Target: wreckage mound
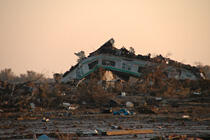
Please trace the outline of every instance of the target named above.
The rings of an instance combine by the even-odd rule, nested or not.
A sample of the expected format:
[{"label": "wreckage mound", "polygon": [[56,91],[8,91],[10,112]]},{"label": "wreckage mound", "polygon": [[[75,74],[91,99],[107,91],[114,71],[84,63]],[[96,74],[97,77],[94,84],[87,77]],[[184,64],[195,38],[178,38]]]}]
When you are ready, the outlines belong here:
[{"label": "wreckage mound", "polygon": [[[45,81],[39,82],[32,81],[15,84],[4,81],[1,82],[0,95],[0,109],[4,112],[13,112],[11,111],[28,112],[38,109],[57,110],[63,110],[75,113],[84,113],[86,109],[98,109],[99,111],[110,110],[115,107],[118,109],[127,107],[139,113],[157,113],[157,107],[162,106],[162,99],[168,99],[183,100],[193,98],[193,101],[208,101],[208,97],[210,96],[210,80],[205,79],[205,75],[201,72],[199,68],[188,65],[182,64],[160,55],[153,58],[149,55],[145,56],[140,55],[136,55],[134,50],[128,50],[125,48],[118,49],[114,47],[114,40],[111,39],[87,57],[83,57],[79,59],[78,63],[63,75],[57,74],[54,75],[54,82],[49,82]],[[176,106],[176,103],[171,106]]]},{"label": "wreckage mound", "polygon": [[62,82],[66,83],[73,80],[80,80],[86,77],[90,74],[95,72],[96,69],[101,68],[112,71],[114,73],[125,80],[128,80],[130,76],[140,78],[146,74],[148,69],[152,73],[157,70],[157,67],[161,67],[161,69],[164,73],[167,78],[173,78],[179,80],[185,80],[187,79],[192,80],[196,80],[205,79],[205,74],[200,68],[184,64],[159,55],[152,58],[150,54],[144,56],[140,54],[136,55],[134,50],[131,46],[130,50],[128,50],[124,47],[117,49],[114,45],[114,40],[110,39],[98,49],[94,52],[90,53],[88,57],[85,57],[83,50],[75,55],[79,56],[78,63],[74,66],[71,67],[69,71],[65,72],[61,80]]},{"label": "wreckage mound", "polygon": [[[161,131],[168,130],[170,124],[175,122],[173,127],[177,127],[177,121],[181,131],[187,124],[195,123],[196,128],[201,123],[208,125],[210,116],[210,80],[207,80],[203,74],[198,68],[182,64],[160,55],[153,58],[149,56],[135,55],[134,50],[128,50],[125,48],[118,49],[113,46],[114,40],[109,40],[97,50],[86,57],[82,57],[79,62],[63,75],[59,74],[54,74],[54,81],[30,81],[15,83],[4,81],[0,81],[0,121],[4,121],[11,118],[11,124],[4,124],[0,129],[13,127],[12,122],[17,122],[16,128],[20,122],[25,123],[24,120],[32,120],[41,123],[38,130],[52,120],[58,120],[62,122],[62,127],[66,129],[70,126],[72,130],[83,127],[78,122],[84,121],[89,130],[89,124],[95,124],[96,121],[105,121],[103,122],[98,122],[97,127],[109,122],[108,126],[112,129],[123,129],[124,122],[130,122],[126,129],[130,129],[135,123],[135,128],[142,128],[142,117],[145,122],[144,127],[148,127],[148,124],[152,124],[151,128]],[[22,132],[25,128],[24,124],[17,128]],[[116,126],[115,122],[117,119],[120,126]],[[43,133],[49,128],[45,127]],[[164,123],[166,126],[159,126]],[[70,120],[68,125],[65,123]],[[210,130],[207,126],[204,128]],[[75,121],[72,125],[72,120]],[[80,131],[76,133],[80,134]],[[135,134],[133,137],[137,137]]]},{"label": "wreckage mound", "polygon": [[[75,104],[77,106],[83,108],[101,108],[101,109],[113,107],[126,107],[126,102],[131,102],[134,104],[134,108],[138,110],[139,106],[143,108],[149,112],[148,107],[143,105],[155,106],[159,106],[159,103],[153,99],[157,97],[168,99],[185,99],[196,98],[192,100],[199,102],[203,101],[207,102],[209,101],[208,97],[210,97],[210,80],[179,80],[172,78],[167,78],[166,74],[162,71],[162,67],[158,66],[157,68],[153,67],[153,69],[148,68],[146,71],[144,76],[140,77],[134,77],[131,75],[129,75],[128,79],[122,79],[118,73],[106,69],[100,68],[81,80],[75,81],[67,83],[59,83],[61,82],[54,83],[42,82],[38,83],[30,82],[32,83],[14,84],[6,82],[1,82],[0,101],[0,109],[4,112],[12,112],[14,111],[21,112],[34,110],[34,108],[42,108],[52,110],[62,110],[67,108],[63,106],[63,103]],[[151,97],[151,100],[147,99]]]}]

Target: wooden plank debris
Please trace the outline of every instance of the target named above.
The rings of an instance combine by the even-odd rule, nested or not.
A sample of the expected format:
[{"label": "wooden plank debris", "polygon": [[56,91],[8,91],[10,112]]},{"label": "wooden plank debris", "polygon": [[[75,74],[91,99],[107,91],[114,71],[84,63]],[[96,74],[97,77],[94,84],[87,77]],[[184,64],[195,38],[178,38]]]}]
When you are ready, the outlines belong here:
[{"label": "wooden plank debris", "polygon": [[154,133],[154,131],[150,129],[143,129],[139,130],[141,129],[138,129],[134,130],[120,130],[112,131],[108,131],[105,133],[109,136],[114,135],[123,135],[138,134],[145,134]]}]

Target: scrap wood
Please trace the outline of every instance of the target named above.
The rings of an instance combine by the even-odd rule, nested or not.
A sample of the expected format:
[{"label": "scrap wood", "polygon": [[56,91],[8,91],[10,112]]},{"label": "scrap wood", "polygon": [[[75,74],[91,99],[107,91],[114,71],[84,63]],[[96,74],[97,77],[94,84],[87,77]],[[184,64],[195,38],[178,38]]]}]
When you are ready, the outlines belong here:
[{"label": "scrap wood", "polygon": [[26,116],[22,116],[17,118],[18,121],[27,120],[36,120],[40,118],[36,117],[32,117]]},{"label": "scrap wood", "polygon": [[154,131],[150,129],[136,130],[138,129],[134,130],[124,130],[112,131],[108,131],[105,133],[109,136],[114,135],[122,135],[137,134],[145,134],[154,133]]}]

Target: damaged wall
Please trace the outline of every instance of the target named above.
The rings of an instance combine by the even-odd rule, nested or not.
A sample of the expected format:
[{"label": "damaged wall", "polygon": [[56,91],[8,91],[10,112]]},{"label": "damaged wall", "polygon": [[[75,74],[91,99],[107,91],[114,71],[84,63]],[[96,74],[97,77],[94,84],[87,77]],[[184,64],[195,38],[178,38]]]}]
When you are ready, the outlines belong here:
[{"label": "damaged wall", "polygon": [[[80,63],[79,63],[78,67],[73,70],[66,75],[66,76],[62,78],[62,82],[67,82],[72,79],[77,79],[79,80],[83,78],[93,72],[96,68],[100,67],[113,71],[117,71],[129,74],[135,76],[140,77],[142,73],[141,70],[148,66],[155,66],[156,64],[154,63],[142,60],[129,59],[122,57],[112,56],[104,54],[102,54],[100,55],[91,57],[84,60]],[[168,72],[168,76],[169,78],[182,79],[186,79],[195,80],[197,79],[195,75],[189,71],[185,69],[178,69],[174,67],[170,67],[172,68],[165,70]]]},{"label": "damaged wall", "polygon": [[[165,58],[160,55],[155,58],[150,58],[150,54],[149,56],[136,55],[131,52],[130,52],[124,48],[118,49],[114,47],[113,46],[114,41],[115,40],[111,39],[99,48],[99,49],[92,53],[85,59],[80,62],[69,71],[65,73],[61,81],[63,82],[67,82],[73,80],[79,80],[85,77],[94,71],[98,68],[103,68],[107,70],[124,73],[130,75],[137,77],[140,77],[143,73],[144,75],[144,69],[148,67],[154,67],[162,64],[163,62],[166,66],[166,68],[162,70],[167,73],[168,78],[172,78],[184,80],[185,79],[195,80],[201,78],[197,76],[201,74],[197,72],[195,76],[194,68],[192,68],[192,72],[190,69],[191,67],[187,65],[177,63],[177,62],[170,60],[171,65],[170,66],[167,62],[166,64],[166,58]],[[196,72],[200,71],[196,69]]]}]

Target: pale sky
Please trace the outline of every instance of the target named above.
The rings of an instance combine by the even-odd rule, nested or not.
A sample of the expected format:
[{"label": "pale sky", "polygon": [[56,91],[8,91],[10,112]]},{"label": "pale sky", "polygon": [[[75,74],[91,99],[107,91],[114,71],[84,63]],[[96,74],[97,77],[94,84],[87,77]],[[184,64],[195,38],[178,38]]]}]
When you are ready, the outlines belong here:
[{"label": "pale sky", "polygon": [[186,64],[190,64],[194,65],[194,62],[200,62],[206,65],[210,65],[210,0],[0,0],[0,69],[8,68],[12,68],[16,74],[24,73],[28,70],[32,70],[43,73],[49,76],[56,72],[64,72],[76,63],[77,58],[73,53],[83,50],[88,54],[96,49],[109,39],[113,37],[116,43],[115,46],[120,49],[123,45],[127,48],[132,47],[135,49],[136,53],[145,55],[149,53],[154,54],[161,54],[164,56],[168,53],[172,54],[170,58]]}]

